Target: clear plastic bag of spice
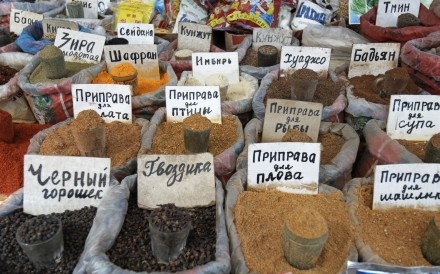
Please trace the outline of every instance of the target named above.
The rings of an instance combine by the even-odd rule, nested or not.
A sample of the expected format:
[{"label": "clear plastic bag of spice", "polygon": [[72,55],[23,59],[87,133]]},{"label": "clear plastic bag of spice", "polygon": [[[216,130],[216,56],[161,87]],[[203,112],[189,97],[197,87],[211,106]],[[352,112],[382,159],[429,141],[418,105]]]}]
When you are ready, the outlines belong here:
[{"label": "clear plastic bag of spice", "polygon": [[[93,225],[86,241],[84,250],[73,273],[77,274],[82,273],[122,273],[120,274],[139,273],[123,269],[109,261],[106,252],[112,248],[124,222],[128,206],[128,201],[130,194],[137,186],[137,175],[132,175],[125,178],[120,185],[114,187],[109,190],[98,208],[98,212]],[[217,233],[215,261],[212,261],[207,264],[196,267],[190,270],[177,272],[182,274],[195,273],[193,274],[210,273],[214,273],[225,274],[230,273],[230,261],[229,248],[223,209],[224,191],[220,181],[216,179],[216,229]]]},{"label": "clear plastic bag of spice", "polygon": [[346,274],[350,274],[363,273],[367,274],[370,273],[384,274],[389,273],[395,273],[426,274],[439,274],[439,267],[429,267],[425,266],[415,267],[408,267],[396,266],[385,264],[372,263],[362,262],[357,262],[349,261]]}]

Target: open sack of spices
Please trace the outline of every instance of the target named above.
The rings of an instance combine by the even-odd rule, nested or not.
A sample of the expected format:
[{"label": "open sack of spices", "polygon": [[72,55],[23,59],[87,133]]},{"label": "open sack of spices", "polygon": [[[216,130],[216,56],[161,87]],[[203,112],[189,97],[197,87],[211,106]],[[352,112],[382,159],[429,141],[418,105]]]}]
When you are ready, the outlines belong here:
[{"label": "open sack of spices", "polygon": [[[242,125],[237,116],[231,115],[223,115],[221,124],[212,123],[210,131],[208,146],[206,150],[214,155],[214,167],[216,176],[222,176],[229,175],[235,171],[236,159],[241,152],[244,145],[243,130]],[[149,128],[147,132],[146,154],[185,154],[184,134],[183,123],[179,122],[174,123],[166,121],[166,108],[159,108],[151,119]]]},{"label": "open sack of spices", "polygon": [[[42,131],[32,138],[27,153],[28,154],[72,156],[107,157],[111,159],[111,173],[119,181],[125,177],[136,172],[137,154],[146,147],[147,130],[150,124],[147,120],[140,118],[135,119],[132,124],[115,121],[107,124],[94,110],[87,110],[79,113],[75,119],[69,118]],[[89,146],[96,137],[100,151],[92,152],[94,148]],[[95,128],[100,129],[100,132],[96,132]]]},{"label": "open sack of spices", "polygon": [[165,87],[176,85],[178,80],[176,75],[171,65],[161,61],[159,63],[160,79],[156,80],[139,76],[135,67],[127,62],[123,62],[113,67],[111,71],[108,71],[106,65],[101,66],[98,72],[91,81],[92,84],[112,84],[116,82],[112,74],[116,76],[121,75],[137,75],[137,76],[126,82],[129,83],[132,81],[133,96],[132,97],[132,104],[133,114],[138,117],[149,118],[153,115],[158,108],[165,106]]},{"label": "open sack of spices", "polygon": [[[432,274],[440,271],[438,256],[438,246],[436,248],[437,251],[432,252],[430,256],[426,256],[429,249],[426,245],[425,239],[430,239],[433,244],[432,246],[438,245],[437,234],[434,230],[438,230],[438,211],[429,211],[411,208],[372,209],[374,186],[372,178],[357,178],[348,182],[344,189],[344,193],[349,209],[351,222],[356,226],[357,233],[356,240],[356,246],[358,250],[360,260],[366,262],[410,267],[431,266],[438,266],[430,268]],[[430,227],[434,229],[432,236],[435,235],[433,239],[428,237]],[[437,261],[432,260],[437,254]],[[409,190],[408,195],[413,193]]]},{"label": "open sack of spices", "polygon": [[[351,174],[353,165],[356,159],[359,143],[359,138],[355,131],[347,124],[325,122],[321,122],[318,139],[321,144],[321,162],[319,172],[319,183],[326,184],[339,189],[342,189],[345,183],[351,179]],[[239,156],[237,160],[237,170],[247,168],[248,158],[248,149],[250,144],[261,143],[261,136],[264,122],[254,117],[244,128],[245,144],[243,151]],[[291,134],[289,129],[284,136],[283,142],[313,142],[306,134],[293,129]]]},{"label": "open sack of spices", "polygon": [[[346,264],[348,260],[357,261],[357,252],[354,244],[355,234],[354,228],[349,219],[348,210],[341,192],[335,188],[319,183],[319,193],[315,195],[308,195],[294,194],[271,190],[265,191],[258,191],[246,190],[247,170],[242,168],[232,176],[226,186],[227,195],[225,209],[231,252],[232,273],[345,273]],[[288,239],[294,242],[296,237],[298,247],[308,248],[297,254],[295,258],[290,257],[286,249],[295,251],[295,247],[284,245]],[[328,236],[324,242],[320,237],[323,233]],[[298,228],[293,230],[292,225]],[[308,238],[310,242],[303,239]]]},{"label": "open sack of spices", "polygon": [[356,76],[349,79],[349,84],[346,89],[346,95],[348,100],[348,104],[345,110],[345,119],[361,136],[363,127],[368,120],[373,118],[384,121],[387,119],[390,100],[390,96],[394,94],[405,94],[409,95],[426,94],[423,90],[419,88],[411,78],[404,68],[397,67],[385,72],[385,74],[376,75],[365,74],[360,76]]},{"label": "open sack of spices", "polygon": [[[292,80],[296,78],[305,80],[306,81],[317,79],[317,75],[316,72],[306,69],[299,69],[296,73],[283,77],[279,77],[280,72],[279,70],[275,70],[267,74],[262,80],[259,88],[254,96],[252,104],[255,115],[258,119],[263,120],[265,116],[266,108],[266,100],[271,98],[276,99],[291,99],[292,84]],[[337,75],[336,71],[329,71],[329,78],[325,79],[319,79],[318,83],[311,102],[322,103],[324,107],[322,113],[322,121],[328,121],[340,122],[344,121],[344,110],[347,104],[347,100],[345,96],[345,82],[344,78]]]},{"label": "open sack of spices", "polygon": [[26,64],[30,62],[33,56],[26,53],[16,52],[0,53],[0,109],[7,111],[12,114],[12,117],[15,122],[35,122],[35,118],[24,96],[23,92],[18,85],[18,74],[20,70],[24,68]]},{"label": "open sack of spices", "polygon": [[[274,54],[270,52],[266,53],[264,49],[261,49],[262,53],[258,53],[258,50],[253,47],[253,36],[247,36],[240,44],[235,51],[238,52],[239,68],[241,72],[251,75],[258,79],[263,79],[265,75],[269,73],[274,70],[279,69],[281,51],[279,50]],[[266,54],[271,58],[270,62],[274,62],[276,64],[264,63],[264,58],[261,64],[259,64],[259,60],[258,58],[259,54]],[[299,46],[300,42],[296,37],[292,37],[291,46]],[[273,50],[272,46],[271,48],[267,49],[266,51]]]},{"label": "open sack of spices", "polygon": [[[230,273],[230,260],[228,238],[226,229],[223,205],[224,199],[224,191],[220,181],[216,179],[215,195],[216,201],[214,206],[183,208],[191,217],[191,224],[192,228],[187,238],[186,245],[176,259],[159,261],[153,254],[151,247],[151,239],[148,219],[153,211],[138,207],[137,200],[137,174],[125,178],[120,185],[112,188],[106,195],[98,208],[98,212],[95,221],[87,239],[85,247],[74,273],[175,273],[214,273],[225,274]],[[168,209],[172,214],[176,209]]]},{"label": "open sack of spices", "polygon": [[[0,229],[2,232],[2,237],[0,237],[0,272],[13,274],[17,273],[75,273],[74,269],[79,259],[97,211],[96,207],[90,206],[75,210],[67,210],[62,213],[42,214],[37,217],[23,212],[23,189],[19,189],[0,205]],[[59,219],[62,227],[63,249],[60,259],[57,251],[56,257],[51,257],[51,261],[56,258],[57,263],[48,265],[44,264],[34,264],[28,257],[16,239],[16,231],[30,221],[35,223],[36,218],[43,221],[54,217]],[[36,225],[27,228],[34,230],[35,245],[41,244],[43,245],[48,242],[39,238],[46,237],[45,233],[52,231],[53,227],[51,223],[36,222]],[[114,186],[119,183],[113,177],[110,181],[110,186]],[[34,260],[43,256],[33,255],[31,251],[30,259]],[[52,247],[45,246],[46,253]]]},{"label": "open sack of spices", "polygon": [[440,31],[436,31],[423,38],[408,41],[401,49],[401,54],[402,66],[405,67],[418,84],[422,86],[425,90],[433,94],[440,94]]},{"label": "open sack of spices", "polygon": [[222,75],[218,74],[206,79],[205,83],[201,83],[192,76],[192,72],[184,71],[181,76],[177,84],[180,86],[201,86],[206,85],[211,86],[219,85],[220,90],[226,90],[225,96],[221,98],[221,109],[223,114],[230,114],[237,115],[246,113],[252,111],[252,100],[254,95],[258,88],[258,79],[248,74],[241,72],[240,75],[240,81],[235,84],[229,84],[228,79]]},{"label": "open sack of spices", "polygon": [[385,130],[386,126],[385,122],[380,120],[372,119],[365,124],[363,131],[368,150],[363,152],[356,168],[356,173],[361,177],[369,177],[374,172],[374,168],[377,164],[422,163],[422,159],[424,158],[426,142],[422,141],[395,140],[388,136]]},{"label": "open sack of spices", "polygon": [[[24,67],[19,76],[18,84],[25,93],[29,104],[38,122],[52,124],[63,121],[73,116],[73,104],[71,90],[72,84],[81,84],[90,83],[95,76],[105,67],[105,63],[95,64],[68,62],[61,61],[62,57],[62,52],[54,46],[46,46],[43,50],[33,57],[31,61]],[[47,65],[55,56],[59,58],[56,62],[56,65]],[[64,63],[64,70],[60,69]]]},{"label": "open sack of spices", "polygon": [[406,20],[401,19],[402,21],[400,26],[398,21],[398,28],[376,26],[376,21],[377,13],[378,9],[377,6],[374,7],[360,17],[360,33],[368,39],[378,42],[397,42],[404,43],[410,40],[427,36],[429,33],[438,31],[440,24],[440,17],[437,17],[434,12],[425,7],[423,4],[420,4],[419,13],[418,17],[412,19],[410,18]]}]

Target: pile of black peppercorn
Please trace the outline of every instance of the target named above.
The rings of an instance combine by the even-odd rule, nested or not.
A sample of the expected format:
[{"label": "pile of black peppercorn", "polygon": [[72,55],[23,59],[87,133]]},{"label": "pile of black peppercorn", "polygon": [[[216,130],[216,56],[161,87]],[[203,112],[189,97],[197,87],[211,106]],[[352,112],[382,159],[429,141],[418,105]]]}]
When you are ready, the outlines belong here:
[{"label": "pile of black peppercorn", "polygon": [[50,215],[40,215],[36,217],[31,219],[30,219],[23,223],[19,235],[23,243],[30,244],[34,244],[44,242],[48,240],[55,235],[59,228],[59,223],[58,219]]}]

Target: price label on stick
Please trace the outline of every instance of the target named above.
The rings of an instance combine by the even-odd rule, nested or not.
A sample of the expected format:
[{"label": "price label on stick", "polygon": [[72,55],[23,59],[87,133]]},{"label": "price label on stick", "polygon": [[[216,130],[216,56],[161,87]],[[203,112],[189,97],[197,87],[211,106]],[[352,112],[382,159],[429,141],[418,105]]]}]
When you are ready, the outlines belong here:
[{"label": "price label on stick", "polygon": [[374,183],[373,210],[379,210],[395,208],[414,208],[424,210],[440,210],[440,193],[439,189],[440,179],[440,164],[395,164],[391,165],[377,165],[375,169]]},{"label": "price label on stick", "polygon": [[205,84],[205,79],[210,76],[214,74],[221,74],[225,76],[228,80],[228,84],[232,84],[239,83],[239,76],[238,53],[236,52],[217,52],[213,53],[192,53],[192,59],[193,77],[201,83]]},{"label": "price label on stick", "polygon": [[318,194],[318,188],[320,157],[320,143],[285,142],[280,143],[266,143],[250,144],[248,151],[248,176],[247,181],[249,189],[275,189],[286,192],[304,194]]},{"label": "price label on stick", "polygon": [[329,48],[308,47],[290,46],[283,46],[281,50],[280,69],[282,75],[286,75],[289,71],[294,71],[300,69],[309,69],[317,72],[320,78],[327,78],[328,68],[329,68],[330,60],[331,49]]},{"label": "price label on stick", "polygon": [[177,50],[186,49],[196,52],[209,52],[211,47],[212,35],[212,28],[211,26],[193,23],[187,22],[178,22],[178,43]]},{"label": "price label on stick", "polygon": [[292,30],[288,30],[279,28],[253,28],[253,41],[252,46],[254,50],[258,50],[259,47],[263,45],[271,45],[276,47],[280,51],[282,46],[290,46],[292,42],[293,35]]},{"label": "price label on stick", "polygon": [[137,168],[138,176],[138,206],[142,208],[155,208],[162,204],[173,203],[178,207],[184,207],[207,206],[215,203],[215,180],[213,158],[212,154],[208,153],[200,153],[202,154],[182,155],[139,155]]},{"label": "price label on stick", "polygon": [[24,155],[24,177],[23,206],[24,212],[33,215],[56,213],[61,213],[67,210],[76,210],[88,206],[93,206],[97,207],[103,197],[109,188],[110,180],[110,171],[111,167],[109,158],[78,157],[58,156]]},{"label": "price label on stick", "polygon": [[27,11],[20,10],[12,8],[11,10],[9,19],[10,23],[10,32],[12,32],[16,34],[16,35],[20,35],[23,29],[27,26],[32,24],[36,21],[40,21],[43,20],[43,15]]},{"label": "price label on stick", "polygon": [[118,37],[126,39],[131,45],[136,44],[149,44],[154,45],[154,24],[128,23],[117,23],[117,33]]},{"label": "price label on stick", "polygon": [[400,14],[408,13],[418,17],[419,14],[420,2],[419,0],[392,0],[394,1],[386,0],[379,0],[376,21],[376,26],[387,27],[397,27],[398,18]]}]

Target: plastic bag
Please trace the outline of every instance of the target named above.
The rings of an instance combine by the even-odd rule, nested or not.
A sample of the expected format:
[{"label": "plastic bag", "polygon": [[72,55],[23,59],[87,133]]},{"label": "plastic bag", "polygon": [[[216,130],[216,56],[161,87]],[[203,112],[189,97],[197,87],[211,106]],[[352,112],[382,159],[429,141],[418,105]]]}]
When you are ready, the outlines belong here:
[{"label": "plastic bag", "polygon": [[190,0],[181,0],[177,17],[174,24],[173,33],[178,33],[178,22],[190,22],[200,24],[206,24],[208,17],[207,7],[202,4],[208,1]]},{"label": "plastic bag", "polygon": [[[253,111],[252,110],[252,99],[254,94],[258,88],[258,80],[254,77],[248,74],[240,73],[240,80],[245,80],[249,82],[253,88],[252,94],[249,94],[249,98],[233,101],[233,100],[221,102],[221,110],[223,115],[237,115]],[[177,85],[183,86],[188,77],[192,77],[192,72],[184,71],[181,76],[179,81]]]},{"label": "plastic bag", "polygon": [[435,266],[429,267],[430,266],[411,267],[407,267],[395,266],[386,264],[364,263],[352,262],[350,261],[346,264],[348,265],[346,274],[366,273],[386,274],[397,273],[424,274],[439,274],[439,267]]},{"label": "plastic bag", "polygon": [[420,4],[419,14],[420,26],[413,26],[401,28],[388,28],[377,26],[375,25],[377,12],[377,5],[360,17],[360,31],[363,36],[370,40],[380,42],[397,42],[404,43],[410,40],[427,36],[428,34],[439,30],[440,24],[440,18],[436,17],[434,13],[428,10],[424,5]]},{"label": "plastic bag", "polygon": [[278,15],[281,3],[281,0],[242,0],[240,1],[235,1],[231,4],[230,9],[227,13],[226,19],[230,24],[234,26],[239,27],[246,29],[251,29],[255,27],[262,28],[273,28],[277,27],[278,23]]},{"label": "plastic bag", "polygon": [[[0,109],[7,111],[11,114],[14,122],[30,122],[32,123],[36,121],[34,116],[27,103],[23,93],[18,84],[18,72],[15,76],[10,79],[6,84],[0,86]],[[0,65],[7,66],[11,67],[19,71],[24,68],[25,65],[30,62],[33,56],[29,54],[25,53],[17,52],[9,52],[7,53],[0,54]]]},{"label": "plastic bag", "polygon": [[208,25],[215,29],[226,29],[229,27],[229,23],[228,23],[226,18],[226,14],[230,7],[230,3],[225,3],[222,1],[218,1],[215,6],[209,17],[207,24]]},{"label": "plastic bag", "polygon": [[20,188],[9,196],[4,202],[0,204],[0,217],[3,217],[8,215],[18,209],[19,209],[23,207],[23,188]]},{"label": "plastic bag", "polygon": [[80,84],[90,83],[93,78],[102,70],[105,65],[104,62],[90,67],[86,69],[82,70],[71,77],[65,79],[59,83],[42,83],[30,84],[29,79],[33,71],[37,68],[40,63],[40,59],[38,55],[35,55],[30,62],[24,67],[19,76],[18,84],[25,93],[29,104],[38,122],[42,124],[54,124],[65,120],[68,118],[73,117],[73,104],[71,92],[71,88],[72,84],[82,83]]},{"label": "plastic bag", "polygon": [[[229,238],[231,253],[231,259],[232,273],[250,273],[249,269],[247,266],[241,247],[241,243],[234,220],[235,220],[234,213],[234,209],[240,194],[245,191],[247,180],[247,169],[240,169],[231,177],[226,186],[227,195],[225,204],[226,222]],[[327,185],[319,184],[318,192],[320,193],[329,194],[340,191]],[[353,246],[348,250],[347,259],[357,261],[358,255],[356,248]],[[345,266],[341,266],[342,270],[338,273],[345,273]]]},{"label": "plastic bag", "polygon": [[[138,273],[123,269],[115,265],[110,261],[105,253],[112,247],[123,225],[127,211],[130,191],[137,187],[137,175],[133,175],[125,178],[121,184],[110,189],[100,204],[92,227],[86,241],[84,250],[73,273],[77,274],[84,273],[117,273],[121,274]],[[224,197],[224,192],[220,182],[217,178],[216,183],[216,229],[217,233],[216,250],[216,260],[205,265],[199,266],[191,270],[176,272],[182,274],[191,274],[212,273],[225,274],[230,273],[230,260],[228,238],[226,229],[223,205]]]},{"label": "plastic bag", "polygon": [[[39,154],[40,148],[45,139],[49,133],[60,127],[71,123],[72,119],[70,118],[54,125],[49,128],[43,130],[36,134],[30,141],[29,148],[28,146],[27,154]],[[120,181],[127,176],[135,173],[137,168],[137,156],[128,160],[127,162],[120,166],[111,168],[111,174],[119,181]],[[149,121],[141,118],[137,118],[132,122],[141,126],[141,130],[140,151],[144,150],[146,142],[146,133],[148,129],[149,125]]]},{"label": "plastic bag", "polygon": [[[216,176],[221,176],[228,175],[235,171],[236,160],[239,154],[242,150],[244,145],[243,131],[241,123],[238,118],[236,118],[237,130],[237,139],[235,143],[230,147],[226,150],[214,157],[214,167]],[[156,111],[154,115],[150,121],[150,126],[147,133],[147,141],[146,148],[150,151],[152,144],[153,140],[158,126],[165,120],[166,116],[166,108],[161,108]]]},{"label": "plastic bag", "polygon": [[[278,80],[279,70],[275,70],[265,75],[261,82],[260,86],[253,99],[252,105],[255,115],[258,119],[263,120],[265,116],[265,108],[264,100],[267,91],[272,82]],[[347,100],[342,89],[340,94],[333,103],[332,105],[323,107],[321,121],[342,121],[341,116],[344,110],[347,105]],[[345,79],[337,76],[335,71],[330,70],[329,74],[331,78],[334,82],[339,81],[345,81]]]}]

